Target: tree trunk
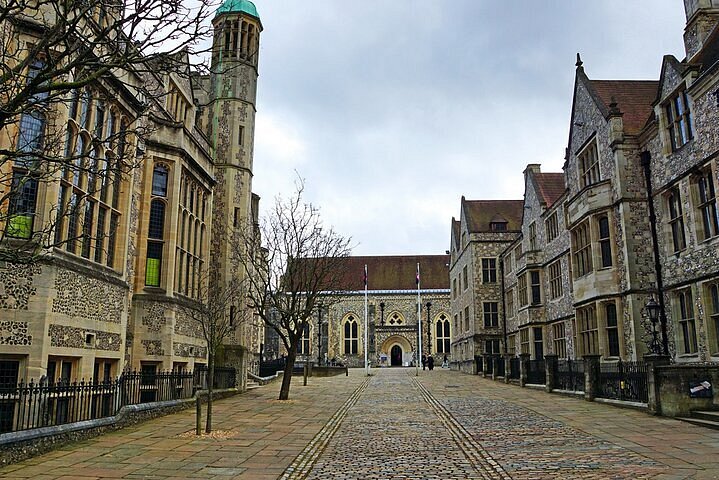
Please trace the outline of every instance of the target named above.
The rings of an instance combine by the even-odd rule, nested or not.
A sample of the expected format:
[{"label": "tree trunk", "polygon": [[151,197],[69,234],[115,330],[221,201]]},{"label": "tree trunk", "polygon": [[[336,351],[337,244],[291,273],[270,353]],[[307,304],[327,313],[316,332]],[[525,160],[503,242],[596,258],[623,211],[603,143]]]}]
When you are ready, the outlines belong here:
[{"label": "tree trunk", "polygon": [[284,371],[282,383],[279,396],[279,400],[288,400],[289,396],[290,385],[291,381],[294,364],[296,357],[296,351],[293,349],[291,349],[287,356]]},{"label": "tree trunk", "polygon": [[208,371],[207,388],[208,392],[207,409],[206,425],[205,429],[205,433],[209,434],[212,430],[212,418],[213,396],[214,379],[215,361],[213,355],[208,355]]}]

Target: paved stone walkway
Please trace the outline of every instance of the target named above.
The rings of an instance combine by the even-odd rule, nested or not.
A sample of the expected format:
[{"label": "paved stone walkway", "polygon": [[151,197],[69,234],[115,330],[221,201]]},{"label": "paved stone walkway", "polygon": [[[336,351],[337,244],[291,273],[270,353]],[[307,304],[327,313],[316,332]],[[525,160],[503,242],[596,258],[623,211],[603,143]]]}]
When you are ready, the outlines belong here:
[{"label": "paved stone walkway", "polygon": [[74,479],[274,479],[561,479],[719,479],[719,432],[644,413],[518,387],[445,370],[421,371],[417,378],[414,369],[380,369],[367,378],[362,370],[350,371],[350,377],[311,378],[307,387],[295,377],[289,402],[277,402],[278,383],[215,403],[214,437],[194,437],[194,413],[188,410],[64,448],[0,470],[0,478],[45,480]]}]

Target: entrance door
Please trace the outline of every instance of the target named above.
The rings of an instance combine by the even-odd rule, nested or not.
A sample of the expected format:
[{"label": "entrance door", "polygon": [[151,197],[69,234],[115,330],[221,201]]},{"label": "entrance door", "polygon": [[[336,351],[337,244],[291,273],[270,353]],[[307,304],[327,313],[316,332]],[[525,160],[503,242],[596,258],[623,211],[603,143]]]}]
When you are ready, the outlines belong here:
[{"label": "entrance door", "polygon": [[394,345],[391,349],[391,366],[402,366],[402,350],[400,346],[398,345]]}]

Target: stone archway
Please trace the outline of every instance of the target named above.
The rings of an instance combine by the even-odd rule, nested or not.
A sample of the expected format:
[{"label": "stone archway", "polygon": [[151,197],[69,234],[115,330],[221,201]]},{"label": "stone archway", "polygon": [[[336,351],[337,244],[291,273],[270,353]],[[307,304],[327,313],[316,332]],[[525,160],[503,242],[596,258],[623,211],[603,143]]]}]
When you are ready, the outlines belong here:
[{"label": "stone archway", "polygon": [[384,340],[379,350],[380,358],[380,366],[409,366],[409,364],[412,360],[413,351],[412,350],[412,345],[406,337],[399,335],[393,335]]}]

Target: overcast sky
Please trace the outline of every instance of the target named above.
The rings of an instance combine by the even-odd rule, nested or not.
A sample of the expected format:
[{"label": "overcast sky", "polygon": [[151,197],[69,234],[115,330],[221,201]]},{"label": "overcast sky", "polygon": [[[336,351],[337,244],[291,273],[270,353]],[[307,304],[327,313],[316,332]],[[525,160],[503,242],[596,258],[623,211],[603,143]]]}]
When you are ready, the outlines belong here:
[{"label": "overcast sky", "polygon": [[592,79],[658,79],[663,54],[683,57],[684,12],[681,0],[310,0],[254,0],[264,27],[261,39],[253,188],[267,208],[277,194],[291,193],[296,170],[306,181],[306,198],[320,208],[324,221],[355,241],[354,255],[399,254],[443,254],[449,247],[451,217],[459,217],[460,199],[522,199],[523,171],[527,163],[541,163],[543,171],[560,172],[567,140],[577,51],[581,53],[586,73]]}]

